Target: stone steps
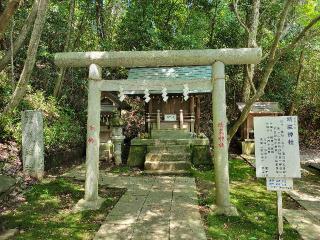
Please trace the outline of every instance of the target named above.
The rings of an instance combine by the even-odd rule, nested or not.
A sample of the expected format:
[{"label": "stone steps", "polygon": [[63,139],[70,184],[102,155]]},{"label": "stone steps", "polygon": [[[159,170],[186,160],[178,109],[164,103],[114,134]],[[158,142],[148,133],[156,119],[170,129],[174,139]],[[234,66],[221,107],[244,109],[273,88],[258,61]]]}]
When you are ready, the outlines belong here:
[{"label": "stone steps", "polygon": [[161,129],[159,130],[153,129],[151,133],[151,137],[154,139],[188,139],[192,138],[192,134],[186,129],[174,129],[176,130],[170,129]]},{"label": "stone steps", "polygon": [[154,145],[152,146],[148,146],[147,149],[149,153],[180,153],[178,154],[186,153],[190,153],[191,151],[191,149],[189,145],[187,144],[176,144],[174,145],[161,143],[161,144]]},{"label": "stone steps", "polygon": [[149,146],[164,145],[164,144],[169,145],[208,145],[209,143],[209,142],[208,138],[199,138],[179,139],[153,139],[149,138],[151,139],[133,139],[131,142],[132,145],[145,145]]},{"label": "stone steps", "polygon": [[188,170],[174,170],[176,171],[168,170],[145,170],[146,175],[147,174],[154,175],[167,175],[165,176],[172,175],[187,175],[191,172]]},{"label": "stone steps", "polygon": [[144,166],[147,173],[158,174],[183,174],[188,173],[191,167],[191,155],[190,140],[192,140],[192,134],[186,129],[163,129],[157,130],[153,129],[151,133],[151,137],[154,142],[147,147],[147,154],[146,154]]},{"label": "stone steps", "polygon": [[146,155],[146,161],[153,162],[157,161],[164,162],[173,162],[182,161],[186,161],[190,162],[191,160],[191,154],[182,153],[176,152],[178,153],[162,152],[151,152]]},{"label": "stone steps", "polygon": [[170,172],[175,173],[175,171],[179,171],[184,170],[184,171],[189,170],[191,166],[191,162],[189,161],[164,161],[166,162],[160,161],[146,161],[145,164],[145,169],[149,171],[166,171]]}]

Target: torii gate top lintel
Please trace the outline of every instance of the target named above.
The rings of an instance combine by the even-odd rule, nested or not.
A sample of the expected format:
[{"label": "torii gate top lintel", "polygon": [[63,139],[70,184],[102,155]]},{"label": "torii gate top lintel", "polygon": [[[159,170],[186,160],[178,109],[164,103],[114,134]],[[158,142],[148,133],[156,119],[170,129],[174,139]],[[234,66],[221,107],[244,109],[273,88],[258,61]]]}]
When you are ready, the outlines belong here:
[{"label": "torii gate top lintel", "polygon": [[71,52],[55,53],[55,64],[60,67],[87,67],[94,63],[102,67],[125,67],[129,68],[136,67],[149,67],[172,66],[185,66],[208,65],[212,65],[215,61],[220,61],[227,65],[236,64],[257,64],[261,60],[262,52],[261,48],[242,48],[234,49],[229,48],[225,49],[212,49],[190,50],[174,50],[152,51],[120,51],[98,52]]}]

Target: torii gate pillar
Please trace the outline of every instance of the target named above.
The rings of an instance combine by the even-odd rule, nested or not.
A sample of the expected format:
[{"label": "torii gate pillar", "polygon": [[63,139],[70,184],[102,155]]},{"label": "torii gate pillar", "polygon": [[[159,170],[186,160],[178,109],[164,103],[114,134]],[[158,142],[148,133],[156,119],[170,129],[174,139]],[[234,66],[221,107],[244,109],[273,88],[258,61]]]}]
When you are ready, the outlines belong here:
[{"label": "torii gate pillar", "polygon": [[214,158],[215,187],[216,195],[216,204],[214,207],[214,212],[217,214],[223,214],[229,216],[237,216],[238,214],[237,209],[231,205],[230,201],[229,190],[229,181],[228,158],[227,124],[226,105],[225,74],[225,66],[223,62],[217,61],[212,66],[213,73],[212,78],[213,89],[212,94],[212,103],[213,125],[213,136]]},{"label": "torii gate pillar", "polygon": [[104,200],[104,199],[98,196],[99,165],[99,148],[100,140],[99,136],[100,132],[100,112],[101,108],[100,104],[101,92],[99,87],[99,83],[102,79],[102,72],[101,67],[95,64],[91,64],[89,68],[89,78],[88,101],[87,124],[87,136],[86,159],[86,169],[85,192],[85,197],[79,201],[75,207],[76,211],[88,210],[92,210],[99,209]]}]

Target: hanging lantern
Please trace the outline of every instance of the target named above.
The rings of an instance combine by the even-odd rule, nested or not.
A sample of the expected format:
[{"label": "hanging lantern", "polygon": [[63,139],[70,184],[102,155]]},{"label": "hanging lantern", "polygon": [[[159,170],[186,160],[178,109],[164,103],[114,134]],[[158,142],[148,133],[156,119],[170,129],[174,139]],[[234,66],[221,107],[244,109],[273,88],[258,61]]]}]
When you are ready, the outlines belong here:
[{"label": "hanging lantern", "polygon": [[144,94],[145,102],[148,103],[149,102],[151,98],[150,97],[149,91],[150,90],[146,89],[144,91],[145,96]]},{"label": "hanging lantern", "polygon": [[162,91],[162,97],[164,102],[167,102],[168,98],[167,93],[167,88],[164,87],[164,89],[163,87],[161,93]]},{"label": "hanging lantern", "polygon": [[188,84],[184,84],[183,94],[184,98],[184,101],[187,101],[189,98],[189,91],[190,93],[188,86]]},{"label": "hanging lantern", "polygon": [[122,102],[125,98],[124,91],[122,87],[120,85],[119,92],[118,96],[120,101]]}]

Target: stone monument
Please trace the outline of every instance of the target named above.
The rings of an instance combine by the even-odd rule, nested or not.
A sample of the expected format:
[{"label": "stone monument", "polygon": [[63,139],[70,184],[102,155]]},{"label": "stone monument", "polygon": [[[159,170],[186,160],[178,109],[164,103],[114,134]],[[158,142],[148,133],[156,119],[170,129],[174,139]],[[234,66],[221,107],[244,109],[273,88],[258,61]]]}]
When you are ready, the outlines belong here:
[{"label": "stone monument", "polygon": [[27,110],[22,112],[22,149],[23,167],[23,171],[31,176],[35,177],[42,180],[44,173],[44,150],[43,127],[43,116],[41,111],[33,110]]}]

